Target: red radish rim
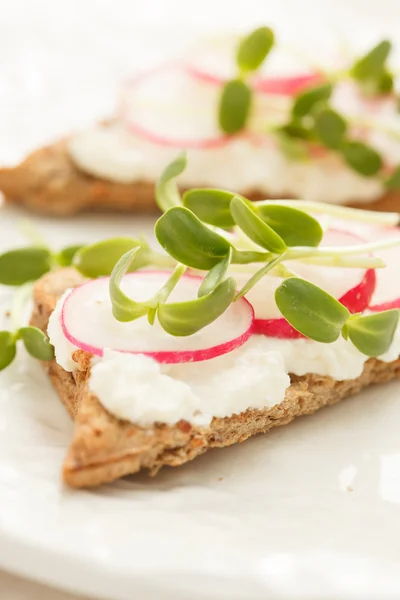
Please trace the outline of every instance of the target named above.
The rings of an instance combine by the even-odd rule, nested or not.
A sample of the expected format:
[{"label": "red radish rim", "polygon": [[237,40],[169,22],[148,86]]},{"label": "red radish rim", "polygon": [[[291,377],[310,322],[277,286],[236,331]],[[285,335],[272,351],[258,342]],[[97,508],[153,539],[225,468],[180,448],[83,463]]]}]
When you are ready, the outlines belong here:
[{"label": "red radish rim", "polygon": [[[238,301],[246,304],[249,312],[249,325],[246,331],[238,337],[221,344],[201,349],[194,350],[142,351],[115,350],[127,354],[138,354],[152,357],[160,363],[173,364],[188,362],[199,362],[216,358],[232,351],[241,346],[250,338],[253,333],[254,317],[255,315],[253,306],[247,299],[242,297]],[[68,330],[65,323],[65,307],[68,300],[75,292],[85,286],[90,285],[93,281],[89,281],[73,289],[65,299],[62,307],[60,320],[63,333],[67,340],[76,347],[90,354],[97,356],[102,357],[105,348],[99,348],[83,342],[71,334]],[[170,271],[157,270],[159,271],[140,271],[126,274],[124,277],[128,277],[146,274],[157,275],[164,274]],[[202,281],[203,277],[196,275],[184,274],[182,278]],[[104,279],[109,279],[109,277],[102,277],[95,280]]]},{"label": "red radish rim", "polygon": [[396,300],[381,303],[376,305],[370,306],[368,307],[370,311],[375,312],[380,312],[392,309],[400,309],[400,298],[394,299]]},{"label": "red radish rim", "polygon": [[279,95],[292,97],[298,93],[313,85],[323,81],[322,75],[318,71],[310,74],[282,77],[266,77],[255,80],[254,85],[254,89],[258,92],[273,95]]},{"label": "red radish rim", "polygon": [[[367,309],[375,288],[376,282],[376,275],[374,269],[368,269],[365,274],[361,282],[355,287],[344,294],[339,300],[352,314],[362,312]],[[308,338],[299,332],[290,325],[284,317],[275,319],[254,319],[253,333],[265,335],[271,337],[290,339]],[[368,287],[367,296],[359,297],[362,289]],[[400,309],[400,298],[398,302]]]},{"label": "red radish rim", "polygon": [[254,319],[253,333],[273,338],[290,339],[309,339],[292,327],[286,319],[282,317],[283,318],[271,319]]},{"label": "red radish rim", "polygon": [[[313,72],[304,75],[282,76],[255,78],[252,83],[252,86],[255,91],[263,94],[287,96],[291,97],[300,91],[304,90],[312,84],[323,80],[322,74],[318,72]],[[189,75],[208,84],[221,86],[225,84],[228,80],[224,78],[205,71],[189,63],[184,63],[186,69]]]},{"label": "red radish rim", "polygon": [[[351,288],[337,300],[342,304],[353,314],[365,311],[368,308],[372,309],[369,305],[376,286],[376,276],[375,269],[366,269],[361,281],[353,288]],[[273,319],[260,319],[254,318],[253,333],[284,339],[300,339],[298,338],[308,339],[290,325],[286,319],[284,317]],[[355,233],[337,228],[331,228],[330,231],[348,235],[361,241],[366,241],[362,237]],[[400,309],[400,297],[398,303]]]},{"label": "red radish rim", "polygon": [[170,147],[183,148],[206,149],[218,148],[223,147],[230,143],[237,136],[227,135],[223,135],[213,138],[206,138],[202,140],[198,140],[176,139],[172,140],[161,135],[148,131],[147,129],[131,120],[124,119],[129,132],[150,142],[161,146]]}]

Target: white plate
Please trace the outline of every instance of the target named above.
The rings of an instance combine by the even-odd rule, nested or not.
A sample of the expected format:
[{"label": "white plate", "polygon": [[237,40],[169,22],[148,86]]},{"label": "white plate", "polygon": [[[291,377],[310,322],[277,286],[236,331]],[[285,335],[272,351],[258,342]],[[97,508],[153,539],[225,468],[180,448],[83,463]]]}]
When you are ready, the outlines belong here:
[{"label": "white plate", "polygon": [[[226,450],[215,450],[179,469],[166,469],[155,480],[141,475],[90,491],[71,491],[60,484],[60,467],[71,436],[72,424],[39,366],[21,352],[18,361],[0,375],[0,566],[55,585],[101,598],[130,599],[266,599],[397,599],[400,594],[400,572],[398,566],[398,541],[400,537],[400,408],[398,383],[379,386],[314,415]],[[57,247],[63,244],[150,229],[152,224],[145,220],[91,216],[63,222],[46,219],[32,219]],[[22,243],[14,229],[23,212],[1,208],[0,249]],[[5,311],[6,293],[0,294],[1,310]],[[89,219],[95,221],[88,232]]]}]

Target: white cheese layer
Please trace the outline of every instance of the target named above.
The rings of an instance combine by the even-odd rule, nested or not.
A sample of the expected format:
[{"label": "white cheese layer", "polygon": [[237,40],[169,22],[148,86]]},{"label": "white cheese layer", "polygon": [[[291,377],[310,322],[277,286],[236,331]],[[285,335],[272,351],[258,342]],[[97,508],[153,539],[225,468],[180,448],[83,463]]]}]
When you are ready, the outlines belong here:
[{"label": "white cheese layer", "polygon": [[[341,338],[329,345],[304,339],[280,339],[254,335],[243,346],[225,355],[202,362],[163,365],[144,355],[122,353],[106,349],[102,358],[93,359],[89,386],[106,409],[117,417],[128,420],[145,427],[157,422],[172,424],[182,419],[200,425],[208,425],[214,417],[226,417],[240,413],[250,408],[270,408],[284,400],[286,390],[290,384],[289,373],[301,376],[310,373],[331,377],[337,380],[354,379],[360,375],[368,357],[362,354],[350,343]],[[67,371],[72,371],[76,366],[70,355],[77,349],[65,338],[60,321],[61,308],[65,298],[65,294],[59,301],[50,319],[48,330],[50,341],[54,345],[57,362]],[[400,326],[389,351],[379,358],[387,363],[395,360],[400,354]]]},{"label": "white cheese layer", "polygon": [[[383,186],[377,179],[362,177],[345,165],[338,157],[331,155],[304,161],[289,160],[275,144],[254,142],[250,139],[239,138],[222,147],[205,149],[187,149],[188,167],[178,180],[183,187],[214,187],[234,190],[243,193],[256,190],[270,197],[301,197],[309,200],[340,204],[352,201],[359,202],[372,201],[382,194]],[[96,126],[73,136],[69,143],[70,156],[78,167],[91,175],[124,184],[142,180],[153,181],[157,179],[165,166],[178,155],[180,148],[160,146],[130,134],[122,125],[117,123],[111,126]]]},{"label": "white cheese layer", "polygon": [[[297,197],[336,204],[373,201],[383,193],[384,187],[377,177],[365,177],[356,173],[334,152],[319,153],[305,160],[290,159],[283,152],[273,137],[244,135],[233,139],[228,143],[215,147],[202,148],[188,147],[188,166],[178,181],[185,187],[207,186],[229,189],[244,193],[257,190],[269,197]],[[68,146],[70,157],[80,169],[98,177],[125,184],[143,180],[154,181],[185,145],[165,146],[144,135],[133,134],[121,120],[109,125],[93,126],[72,136]],[[397,165],[400,159],[400,120],[394,99],[369,100],[361,96],[355,85],[345,81],[337,85],[332,100],[332,105],[348,118],[350,137],[370,144],[381,153],[386,165],[391,166]],[[186,113],[198,100],[199,90],[195,92],[185,88],[184,96],[178,84],[176,90],[169,88],[169,104],[164,113],[155,114],[153,126],[155,135],[167,128],[172,141],[185,139],[185,127],[190,127]],[[288,122],[291,106],[291,98],[266,95],[257,96],[254,120],[268,117],[271,127]],[[215,119],[218,96],[212,100],[205,98],[203,109],[213,123]],[[186,114],[184,125],[179,122],[179,114]],[[220,135],[216,124],[213,137]],[[199,118],[193,111],[193,123]],[[201,126],[198,133],[201,142]]]}]

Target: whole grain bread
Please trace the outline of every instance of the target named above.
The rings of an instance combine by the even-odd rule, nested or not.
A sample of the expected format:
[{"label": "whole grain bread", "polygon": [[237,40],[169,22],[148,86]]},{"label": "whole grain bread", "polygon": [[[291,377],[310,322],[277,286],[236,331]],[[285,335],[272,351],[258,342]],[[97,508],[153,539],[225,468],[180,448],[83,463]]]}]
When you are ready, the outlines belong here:
[{"label": "whole grain bread", "polygon": [[[251,436],[288,423],[298,416],[307,415],[356,393],[367,386],[388,381],[400,375],[400,359],[388,364],[372,358],[367,361],[362,374],[355,380],[336,381],[331,378],[311,374],[301,377],[293,376],[283,402],[273,408],[252,410],[226,418],[214,418],[209,427],[196,427],[183,420],[172,426],[157,423],[153,427],[143,428],[116,418],[106,411],[99,401],[88,389],[88,380],[90,373],[90,355],[81,351],[75,351],[74,356],[78,369],[73,373],[66,372],[54,360],[43,364],[57,392],[75,422],[73,438],[64,463],[63,476],[65,482],[74,487],[84,487],[95,486],[146,469],[154,476],[163,465],[178,466],[213,448],[227,446],[238,442],[242,442]],[[73,269],[69,268],[45,276],[36,284],[34,292],[34,307],[31,323],[45,331],[51,314],[60,295],[67,289],[81,284],[85,280]]]},{"label": "whole grain bread", "polygon": [[[7,202],[23,205],[30,210],[40,213],[59,216],[73,215],[85,211],[108,211],[134,213],[153,212],[157,210],[154,199],[154,181],[139,181],[129,184],[117,183],[92,176],[80,170],[71,159],[68,153],[66,139],[52,145],[36,150],[17,167],[0,169],[0,189]],[[347,205],[372,210],[400,212],[400,190],[388,192],[371,203],[357,202],[357,197]],[[238,190],[250,200],[266,199],[267,195],[256,189]],[[291,198],[289,194],[281,197]]]}]

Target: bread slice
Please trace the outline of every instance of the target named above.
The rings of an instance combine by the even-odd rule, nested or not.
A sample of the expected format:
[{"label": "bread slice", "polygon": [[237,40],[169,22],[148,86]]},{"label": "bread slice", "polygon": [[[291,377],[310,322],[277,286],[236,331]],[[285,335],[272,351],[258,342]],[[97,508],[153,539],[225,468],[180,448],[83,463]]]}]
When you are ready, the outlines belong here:
[{"label": "bread slice", "polygon": [[[75,373],[65,372],[54,360],[43,364],[58,394],[75,422],[73,438],[66,457],[63,469],[63,477],[66,483],[74,487],[84,487],[95,486],[146,469],[154,476],[163,465],[178,466],[194,458],[211,448],[227,446],[245,440],[251,436],[288,423],[296,417],[313,413],[323,407],[337,402],[372,384],[388,381],[400,375],[400,359],[388,364],[372,358],[367,361],[362,374],[355,380],[336,381],[331,378],[311,374],[301,377],[293,376],[283,402],[273,408],[252,410],[226,418],[214,418],[209,427],[196,427],[182,420],[173,426],[158,424],[148,428],[143,428],[126,421],[120,420],[111,415],[88,389],[88,380],[90,373],[90,355],[78,350],[74,355],[78,367]],[[31,323],[45,331],[51,314],[60,295],[67,289],[83,283],[84,279],[72,267],[46,275],[36,283],[34,294],[34,307]]]},{"label": "bread slice", "polygon": [[[69,156],[65,139],[54,144],[35,151],[16,167],[0,169],[0,189],[7,202],[23,205],[32,211],[61,217],[87,211],[108,211],[134,213],[139,212],[153,212],[157,210],[154,199],[154,182],[140,181],[129,184],[116,183],[92,176],[78,169]],[[400,191],[390,191],[371,203],[355,201],[347,205],[372,210],[400,212]],[[267,195],[256,189],[250,190],[238,190],[251,200],[267,199]]]}]

